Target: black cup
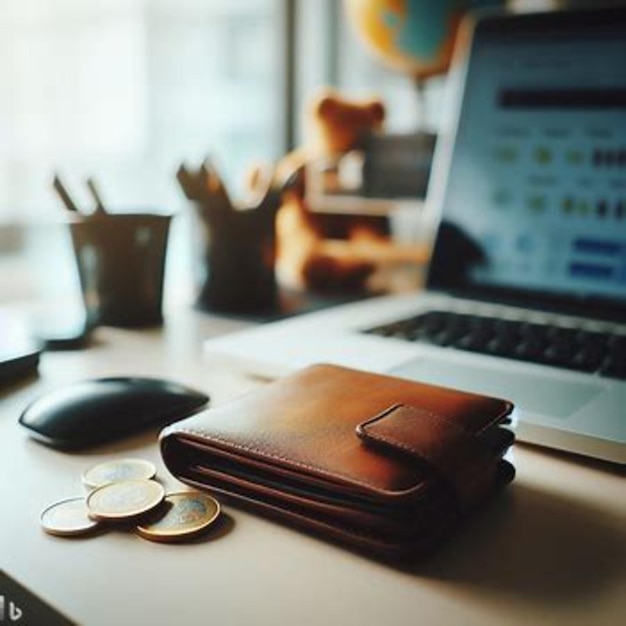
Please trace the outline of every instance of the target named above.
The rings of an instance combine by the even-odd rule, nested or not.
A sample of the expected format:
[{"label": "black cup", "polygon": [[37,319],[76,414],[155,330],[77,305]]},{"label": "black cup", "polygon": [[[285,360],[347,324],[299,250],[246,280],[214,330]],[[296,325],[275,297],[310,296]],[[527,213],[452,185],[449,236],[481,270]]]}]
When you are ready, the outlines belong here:
[{"label": "black cup", "polygon": [[275,261],[276,249],[273,214],[269,219],[255,209],[214,216],[208,214],[205,206],[197,202],[192,220],[194,225],[197,260],[201,270],[198,274],[198,285],[196,307],[201,310],[247,315],[262,314],[278,310],[278,288],[275,273]]},{"label": "black cup", "polygon": [[107,214],[89,216],[71,223],[70,230],[84,302],[89,320],[94,324],[124,327],[141,327],[159,325],[163,320],[162,308],[163,284],[167,243],[171,216],[154,214]]}]

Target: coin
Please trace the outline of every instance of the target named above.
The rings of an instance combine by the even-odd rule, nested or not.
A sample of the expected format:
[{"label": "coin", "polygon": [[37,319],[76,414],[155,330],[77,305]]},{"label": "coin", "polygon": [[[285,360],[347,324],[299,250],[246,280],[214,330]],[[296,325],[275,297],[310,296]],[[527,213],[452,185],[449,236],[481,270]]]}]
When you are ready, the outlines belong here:
[{"label": "coin", "polygon": [[152,480],[139,479],[110,483],[96,489],[89,494],[86,501],[90,517],[99,520],[121,521],[136,517],[153,509],[162,502],[165,494],[162,485]]},{"label": "coin", "polygon": [[156,473],[156,468],[152,462],[142,459],[128,458],[101,463],[85,471],[82,478],[85,485],[91,488],[96,488],[113,482],[117,482],[125,480],[146,479],[150,479],[154,477]]},{"label": "coin", "polygon": [[47,533],[60,536],[75,536],[85,534],[95,529],[100,524],[95,520],[90,518],[88,514],[88,509],[84,497],[75,497],[62,500],[55,503],[43,510],[40,516],[40,522],[42,527]]},{"label": "coin", "polygon": [[204,493],[188,491],[168,494],[165,499],[164,512],[150,520],[138,525],[136,529],[139,535],[149,540],[165,542],[172,542],[190,538],[197,535],[211,525],[218,517],[220,513],[220,505],[215,499]]}]

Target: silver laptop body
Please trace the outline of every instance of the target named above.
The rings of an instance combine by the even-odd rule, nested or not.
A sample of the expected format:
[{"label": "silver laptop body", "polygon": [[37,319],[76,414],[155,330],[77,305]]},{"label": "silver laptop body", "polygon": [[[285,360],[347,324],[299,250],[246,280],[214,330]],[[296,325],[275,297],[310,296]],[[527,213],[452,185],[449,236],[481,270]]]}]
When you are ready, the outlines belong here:
[{"label": "silver laptop body", "polygon": [[504,357],[497,351],[481,353],[444,342],[405,339],[393,330],[424,314],[473,322],[477,319],[534,328],[548,324],[551,333],[584,336],[590,354],[605,340],[613,347],[626,345],[626,75],[626,9],[482,17],[473,23],[450,77],[456,111],[450,130],[441,132],[429,188],[428,206],[440,217],[426,289],[418,294],[379,297],[267,324],[205,342],[206,354],[228,360],[251,373],[274,377],[316,362],[329,362],[502,397],[515,402],[518,440],[623,464],[626,460],[626,381],[623,356],[616,365],[592,368]]}]

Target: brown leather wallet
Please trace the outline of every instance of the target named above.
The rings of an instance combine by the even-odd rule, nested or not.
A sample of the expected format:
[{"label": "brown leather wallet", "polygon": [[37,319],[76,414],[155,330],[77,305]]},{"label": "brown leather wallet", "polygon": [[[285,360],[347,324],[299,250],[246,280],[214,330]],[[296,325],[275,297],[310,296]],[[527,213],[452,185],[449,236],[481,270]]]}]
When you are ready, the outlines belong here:
[{"label": "brown leather wallet", "polygon": [[514,467],[502,457],[513,442],[513,433],[501,427],[513,407],[505,400],[324,364],[312,366],[218,407],[210,409],[165,428],[160,437],[163,460],[173,475],[192,486],[215,491],[234,503],[362,550],[392,557],[410,556],[433,547],[465,514],[513,479]]}]

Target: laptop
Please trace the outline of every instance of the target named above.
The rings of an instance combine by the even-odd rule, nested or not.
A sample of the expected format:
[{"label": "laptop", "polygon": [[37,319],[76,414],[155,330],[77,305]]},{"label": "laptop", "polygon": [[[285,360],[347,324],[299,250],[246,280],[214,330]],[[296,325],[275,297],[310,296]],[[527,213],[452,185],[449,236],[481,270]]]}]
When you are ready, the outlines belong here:
[{"label": "laptop", "polygon": [[454,123],[439,136],[427,202],[438,214],[438,227],[425,289],[419,293],[383,296],[267,324],[205,342],[206,353],[232,361],[255,375],[278,376],[316,362],[328,362],[511,399],[514,404],[518,440],[622,464],[626,463],[626,70],[626,8],[616,9],[486,16],[474,20],[451,72],[455,108]]}]

